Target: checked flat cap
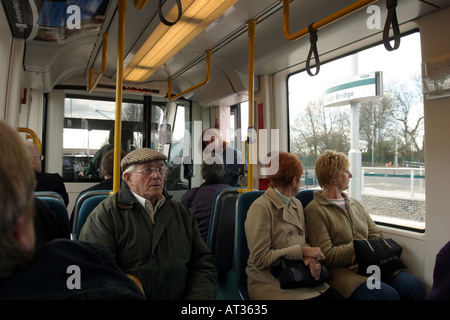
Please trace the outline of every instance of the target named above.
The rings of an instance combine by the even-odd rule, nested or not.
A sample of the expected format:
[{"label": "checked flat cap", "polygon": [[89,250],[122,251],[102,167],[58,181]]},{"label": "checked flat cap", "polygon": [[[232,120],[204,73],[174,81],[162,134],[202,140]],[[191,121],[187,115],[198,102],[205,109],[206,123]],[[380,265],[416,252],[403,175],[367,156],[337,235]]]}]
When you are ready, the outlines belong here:
[{"label": "checked flat cap", "polygon": [[121,164],[122,170],[125,171],[130,165],[138,163],[142,163],[154,160],[167,160],[167,157],[163,154],[153,149],[147,148],[142,148],[133,151],[128,154],[122,159]]}]

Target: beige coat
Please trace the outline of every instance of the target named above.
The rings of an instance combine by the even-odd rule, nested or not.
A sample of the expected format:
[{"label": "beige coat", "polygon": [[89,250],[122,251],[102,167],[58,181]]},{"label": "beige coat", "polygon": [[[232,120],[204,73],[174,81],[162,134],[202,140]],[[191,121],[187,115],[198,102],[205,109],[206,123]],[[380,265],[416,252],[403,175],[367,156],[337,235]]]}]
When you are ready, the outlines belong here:
[{"label": "beige coat", "polygon": [[293,260],[302,260],[301,246],[310,246],[306,241],[305,221],[302,206],[299,200],[295,198],[291,198],[288,208],[283,204],[280,197],[274,189],[270,188],[260,197],[254,201],[248,212],[245,227],[249,250],[250,251],[247,270],[248,280],[248,287],[250,298],[259,300],[263,299],[270,300],[282,299],[287,300],[297,300],[309,299],[318,296],[330,287],[325,283],[316,287],[282,290],[278,281],[270,272],[271,268],[280,264],[280,257]]},{"label": "beige coat", "polygon": [[367,277],[362,276],[353,271],[347,269],[353,262],[354,258],[353,239],[373,239],[382,237],[381,233],[374,222],[369,215],[358,201],[343,194],[348,214],[341,208],[327,199],[322,195],[322,191],[315,191],[314,198],[305,209],[306,222],[308,233],[308,240],[312,247],[320,247],[322,251],[326,256],[326,263],[332,275],[332,279],[328,282],[331,287],[347,299],[361,284],[367,281]]}]

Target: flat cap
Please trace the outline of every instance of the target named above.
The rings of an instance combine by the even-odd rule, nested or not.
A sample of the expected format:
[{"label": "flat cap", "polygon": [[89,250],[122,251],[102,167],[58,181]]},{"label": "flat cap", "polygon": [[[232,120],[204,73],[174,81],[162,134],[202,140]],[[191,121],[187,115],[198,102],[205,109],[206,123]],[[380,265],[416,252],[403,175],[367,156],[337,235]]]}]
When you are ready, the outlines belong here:
[{"label": "flat cap", "polygon": [[167,157],[163,154],[153,149],[147,148],[142,148],[133,151],[128,154],[122,159],[121,163],[122,171],[125,171],[130,165],[138,163],[142,163],[155,160],[167,160]]}]

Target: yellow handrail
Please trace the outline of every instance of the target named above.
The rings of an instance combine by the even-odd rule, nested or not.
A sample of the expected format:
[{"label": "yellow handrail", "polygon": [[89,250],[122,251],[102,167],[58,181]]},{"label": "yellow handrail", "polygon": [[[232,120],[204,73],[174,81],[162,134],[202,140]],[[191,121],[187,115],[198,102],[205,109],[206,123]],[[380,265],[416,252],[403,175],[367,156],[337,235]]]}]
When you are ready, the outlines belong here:
[{"label": "yellow handrail", "polygon": [[206,53],[207,60],[206,75],[205,79],[201,82],[186,90],[172,97],[171,91],[172,89],[172,80],[171,76],[168,80],[168,97],[169,101],[175,100],[176,99],[181,96],[198,88],[199,87],[204,85],[208,83],[210,79],[211,69],[211,50],[207,50]]},{"label": "yellow handrail", "polygon": [[38,137],[36,133],[31,129],[23,127],[18,127],[18,132],[23,132],[27,133],[26,138],[31,138],[33,139],[33,143],[36,144],[36,145],[41,153],[42,153],[42,146],[41,141]]},{"label": "yellow handrail", "polygon": [[[317,22],[313,23],[312,28],[317,31],[320,28],[362,8],[378,0],[360,0],[345,8],[340,10],[333,14]],[[286,39],[293,41],[305,35],[309,34],[308,26],[294,34],[291,34],[289,30],[290,20],[290,4],[289,0],[280,0],[283,4],[283,31]]]},{"label": "yellow handrail", "polygon": [[134,5],[136,9],[140,10],[146,5],[147,1],[148,0],[133,0]]},{"label": "yellow handrail", "polygon": [[121,141],[122,121],[121,117],[122,111],[122,102],[123,80],[124,43],[125,39],[125,24],[126,4],[126,0],[118,0],[118,9],[119,15],[118,32],[117,55],[117,65],[116,88],[116,102],[115,121],[114,152],[113,184],[113,193],[118,192],[120,188],[120,173],[121,151]]},{"label": "yellow handrail", "polygon": [[257,20],[253,19],[248,22],[249,51],[249,82],[248,86],[249,98],[249,124],[247,133],[248,145],[248,178],[247,176],[248,189],[249,191],[253,190],[253,147],[254,149],[253,141],[250,141],[251,138],[249,134],[252,130],[254,126],[253,118],[254,98],[254,59],[255,49],[254,51],[255,43],[255,31],[256,21]]},{"label": "yellow handrail", "polygon": [[89,70],[89,85],[88,89],[90,94],[94,91],[100,80],[106,70],[107,54],[108,34],[104,32],[103,36],[102,47],[102,64],[100,73],[97,76],[94,82],[92,82],[93,73],[93,69],[92,66]]}]

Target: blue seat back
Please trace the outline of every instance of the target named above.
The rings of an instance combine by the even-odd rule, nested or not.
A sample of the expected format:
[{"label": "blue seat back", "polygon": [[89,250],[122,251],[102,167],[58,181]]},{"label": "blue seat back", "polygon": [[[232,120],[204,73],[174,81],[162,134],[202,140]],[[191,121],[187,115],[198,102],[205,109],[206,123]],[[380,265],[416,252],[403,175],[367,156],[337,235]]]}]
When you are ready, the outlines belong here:
[{"label": "blue seat back", "polygon": [[306,207],[313,198],[313,192],[321,189],[310,189],[308,190],[301,190],[296,196],[297,199],[301,201],[304,210]]},{"label": "blue seat back", "polygon": [[[78,228],[80,213],[81,208],[84,202],[88,199],[95,196],[104,196],[102,200],[109,196],[111,190],[94,190],[90,191],[86,191],[79,195],[77,199],[74,207],[72,223],[72,239],[78,239],[79,232],[82,228]],[[93,201],[90,205],[90,207],[91,207],[94,202]],[[95,207],[95,206],[91,208],[91,212]],[[97,198],[97,200],[101,198]],[[86,220],[84,220],[83,225],[85,221]]]},{"label": "blue seat back", "polygon": [[218,272],[218,294],[216,299],[221,300],[235,300],[240,299],[236,286],[236,277],[234,269],[234,241],[235,219],[236,200],[240,195],[237,188],[227,188],[217,192],[214,199],[211,214],[210,224],[207,239],[207,244],[213,254],[213,262]]},{"label": "blue seat back", "polygon": [[55,196],[51,194],[43,195],[47,193],[45,192],[36,192],[35,195],[38,198],[46,202],[50,208],[51,210],[55,212],[62,222],[68,233],[70,233],[70,225],[68,212],[66,207],[64,201],[61,196]]},{"label": "blue seat back", "polygon": [[207,244],[213,254],[213,261],[216,268],[219,273],[228,271],[233,268],[233,248],[235,224],[235,203],[240,194],[238,193],[237,188],[227,188],[217,192],[213,205],[210,222],[210,227],[208,231]]},{"label": "blue seat back", "polygon": [[89,215],[98,205],[100,203],[110,195],[95,195],[88,198],[82,203],[77,221],[75,238],[78,239],[80,233],[82,228],[86,221]]},{"label": "blue seat back", "polygon": [[245,231],[245,223],[248,210],[254,201],[262,195],[265,191],[249,191],[242,194],[239,198],[236,205],[236,219],[235,242],[235,257],[236,279],[238,291],[241,299],[245,300],[249,299],[247,284],[247,277],[246,270],[249,253]]}]

